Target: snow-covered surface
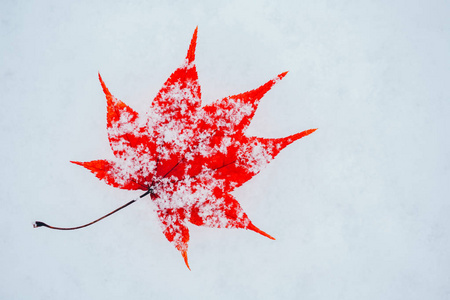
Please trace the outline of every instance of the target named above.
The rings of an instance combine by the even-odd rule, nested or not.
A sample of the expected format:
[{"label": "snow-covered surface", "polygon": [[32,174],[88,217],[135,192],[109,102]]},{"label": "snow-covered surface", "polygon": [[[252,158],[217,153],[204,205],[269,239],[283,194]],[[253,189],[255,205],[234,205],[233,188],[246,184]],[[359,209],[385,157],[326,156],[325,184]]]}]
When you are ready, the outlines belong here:
[{"label": "snow-covered surface", "polygon": [[[0,299],[277,299],[449,299],[450,233],[449,139],[450,91],[448,84],[450,76],[450,5],[444,1],[360,1],[356,3],[319,1],[240,1],[218,2],[208,1],[163,3],[159,1],[123,2],[2,1],[0,5],[0,71],[3,108],[0,112],[2,202],[0,236]],[[278,240],[272,241],[251,231],[190,226],[189,258],[192,271],[187,270],[178,251],[164,239],[151,203],[141,200],[117,214],[83,230],[65,232],[31,228],[36,219],[58,226],[75,226],[92,220],[135,198],[139,192],[118,190],[103,183],[69,160],[113,159],[106,132],[106,102],[96,74],[100,71],[111,92],[138,112],[145,112],[168,76],[182,63],[195,26],[199,28],[196,62],[203,102],[208,102],[255,88],[285,70],[291,72],[264,97],[246,135],[280,137],[318,126],[319,131],[289,146],[262,172],[233,193],[253,222]]]}]

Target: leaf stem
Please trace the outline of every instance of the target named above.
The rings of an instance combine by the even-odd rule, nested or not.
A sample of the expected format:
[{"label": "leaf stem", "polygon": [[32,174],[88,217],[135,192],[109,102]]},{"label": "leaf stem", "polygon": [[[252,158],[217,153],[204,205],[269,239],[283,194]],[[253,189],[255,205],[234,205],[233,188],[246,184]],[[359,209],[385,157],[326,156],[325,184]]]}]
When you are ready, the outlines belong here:
[{"label": "leaf stem", "polygon": [[[107,214],[87,224],[75,227],[57,227],[51,226],[45,223],[40,221],[36,221],[33,225],[34,228],[42,227],[46,227],[51,229],[60,230],[74,230],[83,228],[91,225],[96,223],[101,220],[121,210],[137,201],[139,199],[134,199]],[[150,188],[143,194],[138,198],[142,198],[149,194],[153,192],[153,189]]]}]

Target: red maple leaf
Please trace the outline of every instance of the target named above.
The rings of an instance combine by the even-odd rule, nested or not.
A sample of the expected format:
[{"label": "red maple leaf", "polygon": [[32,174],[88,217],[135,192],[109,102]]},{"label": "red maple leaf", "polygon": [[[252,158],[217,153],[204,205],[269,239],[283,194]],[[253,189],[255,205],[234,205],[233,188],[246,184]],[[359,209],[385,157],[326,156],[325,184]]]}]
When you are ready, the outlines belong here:
[{"label": "red maple leaf", "polygon": [[188,267],[187,253],[189,237],[188,222],[200,226],[219,228],[240,228],[252,230],[269,238],[275,239],[255,226],[230,192],[252,178],[284,148],[294,141],[312,133],[317,129],[308,130],[286,137],[273,139],[257,137],[247,137],[244,133],[254,115],[260,100],[271,87],[285,76],[287,72],[282,73],[256,89],[236,95],[227,97],[202,107],[200,86],[194,61],[197,36],[196,28],[184,63],[171,74],[151,104],[149,111],[145,114],[139,114],[123,102],[112,95],[99,74],[99,78],[107,101],[107,128],[109,141],[116,160],[96,160],[88,162],[72,162],[90,170],[94,175],[108,184],[122,189],[147,191],[141,196],[149,195],[156,207],[156,212],[167,240],[172,243],[181,253]]}]

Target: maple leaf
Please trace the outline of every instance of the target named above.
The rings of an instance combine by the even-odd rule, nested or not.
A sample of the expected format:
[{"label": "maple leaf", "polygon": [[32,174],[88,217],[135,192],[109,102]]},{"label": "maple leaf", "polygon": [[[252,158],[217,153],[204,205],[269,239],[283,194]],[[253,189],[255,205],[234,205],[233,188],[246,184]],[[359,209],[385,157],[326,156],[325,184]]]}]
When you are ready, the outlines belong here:
[{"label": "maple leaf", "polygon": [[194,60],[197,37],[197,27],[191,41],[184,63],[171,74],[151,104],[149,111],[145,114],[139,114],[123,102],[112,95],[99,73],[99,79],[107,100],[107,131],[110,144],[115,160],[96,160],[88,162],[72,162],[90,170],[94,175],[108,184],[121,189],[147,191],[141,197],[149,195],[153,202],[165,236],[181,253],[188,268],[187,254],[189,237],[188,222],[196,225],[217,228],[239,228],[251,230],[269,238],[274,238],[258,228],[252,223],[238,202],[230,193],[254,176],[284,148],[293,142],[315,131],[311,129],[283,138],[274,138],[248,137],[244,133],[255,113],[261,98],[279,81],[288,73],[282,73],[254,90],[221,99],[202,107],[201,102],[201,92]]}]

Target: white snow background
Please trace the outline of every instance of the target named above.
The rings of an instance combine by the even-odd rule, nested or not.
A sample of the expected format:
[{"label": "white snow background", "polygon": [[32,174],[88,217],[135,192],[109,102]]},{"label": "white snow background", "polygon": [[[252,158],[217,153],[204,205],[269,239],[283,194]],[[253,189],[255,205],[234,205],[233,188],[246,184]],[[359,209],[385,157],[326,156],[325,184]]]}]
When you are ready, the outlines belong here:
[{"label": "white snow background", "polygon": [[[0,299],[450,299],[450,161],[449,157],[450,101],[450,3],[446,1],[126,1],[0,1],[0,91],[1,175],[0,242]],[[164,238],[148,197],[89,228],[67,232],[31,227],[36,219],[57,226],[75,226],[89,222],[138,196],[140,192],[126,191],[112,188],[69,160],[85,161],[113,157],[106,135],[106,101],[97,77],[98,70],[112,93],[139,112],[144,112],[168,76],[183,62],[195,26],[199,26],[196,60],[204,103],[255,88],[287,69],[291,72],[264,97],[247,134],[268,137],[282,137],[313,127],[319,130],[287,147],[266,169],[233,193],[256,226],[277,238],[276,242],[250,231],[190,226],[189,272],[179,252]]]}]

